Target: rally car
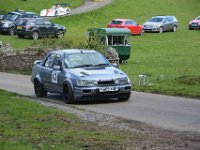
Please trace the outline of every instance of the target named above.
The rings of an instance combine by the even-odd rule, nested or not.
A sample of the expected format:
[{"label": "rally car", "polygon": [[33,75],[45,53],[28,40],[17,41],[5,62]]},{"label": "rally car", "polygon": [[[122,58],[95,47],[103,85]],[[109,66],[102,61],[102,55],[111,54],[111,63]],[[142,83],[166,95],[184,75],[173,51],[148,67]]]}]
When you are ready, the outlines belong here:
[{"label": "rally car", "polygon": [[72,6],[69,4],[57,4],[53,6],[49,9],[44,9],[40,11],[40,16],[46,17],[50,17],[57,16],[66,15],[71,13],[71,10],[69,6]]},{"label": "rally car", "polygon": [[131,94],[131,84],[128,76],[122,71],[118,68],[114,66],[101,54],[96,51],[92,50],[70,49],[62,50],[52,51],[44,57],[44,59],[35,61],[32,72],[32,77],[31,79],[34,85],[35,93],[37,97],[46,97],[48,92],[51,93],[55,93],[63,95],[63,98],[66,103],[72,103],[76,100],[85,99],[98,99],[104,100],[110,98],[115,98],[119,100],[126,101],[130,98]]}]

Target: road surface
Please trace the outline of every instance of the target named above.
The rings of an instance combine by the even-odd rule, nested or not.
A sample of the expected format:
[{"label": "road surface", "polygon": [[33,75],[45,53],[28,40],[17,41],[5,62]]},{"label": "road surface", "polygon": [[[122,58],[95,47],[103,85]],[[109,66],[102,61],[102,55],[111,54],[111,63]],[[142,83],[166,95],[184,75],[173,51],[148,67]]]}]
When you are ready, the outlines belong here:
[{"label": "road surface", "polygon": [[[133,91],[130,100],[127,102],[117,102],[113,101],[93,102],[81,103],[73,104],[77,107],[82,108],[88,110],[106,114],[124,118],[143,122],[148,123],[152,125],[170,129],[185,131],[189,131],[200,132],[200,100],[195,99],[167,96],[137,92]],[[35,97],[33,86],[31,82],[31,77],[27,75],[12,74],[0,72],[0,89],[2,89],[14,92],[28,96]],[[53,101],[59,101],[63,105],[62,99],[63,98],[49,95],[47,98]]]}]

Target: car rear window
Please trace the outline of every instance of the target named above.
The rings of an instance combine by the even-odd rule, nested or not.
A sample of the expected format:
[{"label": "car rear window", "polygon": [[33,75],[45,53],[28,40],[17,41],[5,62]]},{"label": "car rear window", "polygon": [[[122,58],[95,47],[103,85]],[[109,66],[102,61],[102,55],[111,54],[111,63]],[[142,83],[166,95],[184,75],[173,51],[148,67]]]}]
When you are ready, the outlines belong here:
[{"label": "car rear window", "polygon": [[118,21],[114,20],[110,23],[112,24],[116,24],[117,25],[122,24],[122,21]]}]

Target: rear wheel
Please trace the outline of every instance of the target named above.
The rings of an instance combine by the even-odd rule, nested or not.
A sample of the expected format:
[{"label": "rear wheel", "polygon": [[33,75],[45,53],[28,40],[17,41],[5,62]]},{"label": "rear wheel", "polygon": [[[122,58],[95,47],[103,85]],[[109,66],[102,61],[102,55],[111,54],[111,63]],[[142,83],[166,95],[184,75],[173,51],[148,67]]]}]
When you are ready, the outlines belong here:
[{"label": "rear wheel", "polygon": [[34,84],[35,95],[38,97],[46,97],[47,95],[47,91],[44,89],[43,84],[42,85],[39,81],[35,81]]},{"label": "rear wheel", "polygon": [[56,36],[58,38],[62,38],[64,36],[64,32],[62,30],[58,30],[60,31],[57,31]]},{"label": "rear wheel", "polygon": [[66,83],[63,88],[63,98],[65,102],[65,103],[70,104],[74,102],[74,95],[71,87],[69,83]]},{"label": "rear wheel", "polygon": [[35,30],[32,34],[32,38],[35,40],[37,40],[39,37],[39,33],[36,31]]},{"label": "rear wheel", "polygon": [[9,31],[9,33],[10,35],[14,35],[14,28],[10,28]]}]

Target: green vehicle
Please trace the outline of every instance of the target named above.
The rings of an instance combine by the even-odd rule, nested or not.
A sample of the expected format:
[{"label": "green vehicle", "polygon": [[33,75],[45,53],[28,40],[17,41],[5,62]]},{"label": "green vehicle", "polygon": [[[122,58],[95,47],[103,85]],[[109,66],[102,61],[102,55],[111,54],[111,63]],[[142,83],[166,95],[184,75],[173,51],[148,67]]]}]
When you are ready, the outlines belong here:
[{"label": "green vehicle", "polygon": [[92,29],[88,29],[88,40],[89,44],[90,44],[95,41],[99,41],[100,42],[107,47],[111,47],[115,49],[117,51],[120,61],[126,60],[130,58],[131,49],[130,40],[131,31],[129,29],[121,28],[90,28]]}]

